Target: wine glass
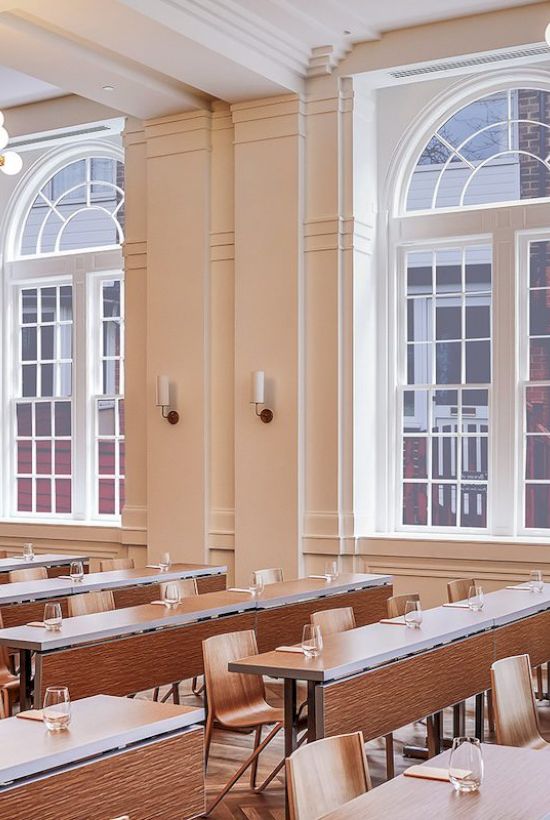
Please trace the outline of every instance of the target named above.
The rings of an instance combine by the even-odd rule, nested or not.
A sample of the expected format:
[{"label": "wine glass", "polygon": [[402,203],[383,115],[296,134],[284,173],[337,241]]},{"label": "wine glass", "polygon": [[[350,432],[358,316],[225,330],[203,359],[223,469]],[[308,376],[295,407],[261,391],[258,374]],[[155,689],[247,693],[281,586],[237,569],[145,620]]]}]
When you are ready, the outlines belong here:
[{"label": "wine glass", "polygon": [[262,576],[255,572],[251,572],[251,579],[250,588],[256,598],[259,598],[262,594],[264,590],[264,580]]},{"label": "wine glass", "polygon": [[34,558],[33,544],[31,542],[23,544],[23,557],[25,561],[32,561]]},{"label": "wine glass", "polygon": [[82,561],[73,561],[70,565],[70,577],[73,582],[81,582],[84,578],[84,569]]},{"label": "wine glass", "polygon": [[329,560],[325,562],[325,577],[328,583],[334,580],[338,577],[338,565],[337,561],[333,560]]},{"label": "wine glass", "polygon": [[405,623],[408,628],[420,628],[423,620],[423,616],[420,601],[414,600],[408,600],[406,603],[404,617]]},{"label": "wine glass", "polygon": [[163,599],[166,605],[171,608],[176,607],[180,603],[181,597],[180,588],[178,582],[173,582],[171,583],[166,583],[163,588]]},{"label": "wine glass", "polygon": [[311,658],[319,656],[323,647],[323,643],[321,631],[319,626],[315,626],[311,624],[307,624],[303,626],[302,644],[301,642],[302,649],[306,658]]},{"label": "wine glass", "polygon": [[46,629],[50,631],[60,631],[62,624],[62,611],[60,603],[48,602],[44,608],[44,612],[43,619]]},{"label": "wine glass", "polygon": [[42,712],[45,725],[50,732],[59,732],[68,729],[71,721],[71,705],[69,691],[66,686],[53,686],[47,688],[44,695],[43,708]]},{"label": "wine glass", "polygon": [[478,612],[482,610],[484,606],[484,597],[483,590],[481,586],[476,585],[469,588],[468,604],[470,609],[474,612]]},{"label": "wine glass", "polygon": [[542,593],[544,587],[543,574],[541,570],[532,570],[530,573],[529,587],[530,585],[531,592],[538,593]]},{"label": "wine glass", "polygon": [[449,764],[449,779],[455,789],[460,792],[471,792],[479,790],[482,782],[484,769],[481,745],[478,738],[468,737],[455,737],[453,741]]},{"label": "wine glass", "polygon": [[168,571],[171,565],[171,560],[169,552],[165,552],[161,554],[159,561],[159,567],[161,572]]}]

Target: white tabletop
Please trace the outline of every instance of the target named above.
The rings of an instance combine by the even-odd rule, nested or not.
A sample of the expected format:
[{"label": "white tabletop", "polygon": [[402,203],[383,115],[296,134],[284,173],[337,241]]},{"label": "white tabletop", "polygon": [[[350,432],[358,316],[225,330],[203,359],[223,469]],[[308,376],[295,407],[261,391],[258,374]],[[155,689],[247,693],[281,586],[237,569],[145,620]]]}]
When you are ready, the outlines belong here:
[{"label": "white tabletop", "polygon": [[204,709],[156,703],[145,700],[99,695],[73,702],[71,706],[72,719],[69,730],[57,733],[49,733],[42,721],[22,719],[16,717],[0,720],[0,784],[4,784],[71,764],[134,743],[188,727],[204,720]]},{"label": "white tabletop", "polygon": [[307,577],[295,580],[266,585],[263,592],[257,600],[257,609],[266,609],[300,601],[315,600],[352,591],[391,584],[393,580],[391,575],[340,573],[335,579],[328,581],[322,578]]},{"label": "white tabletop", "polygon": [[227,566],[196,565],[192,564],[173,564],[169,571],[162,572],[156,568],[150,567],[93,573],[86,574],[81,582],[75,582],[59,577],[40,580],[0,584],[0,606],[24,601],[39,600],[57,597],[65,597],[78,593],[120,588],[138,585],[156,584],[168,581],[223,574],[227,572]]},{"label": "white tabletop", "polygon": [[37,566],[40,567],[52,567],[68,565],[73,561],[81,561],[85,563],[89,562],[89,556],[64,554],[48,554],[35,554],[33,561],[26,561],[22,555],[16,555],[0,559],[0,573]]}]

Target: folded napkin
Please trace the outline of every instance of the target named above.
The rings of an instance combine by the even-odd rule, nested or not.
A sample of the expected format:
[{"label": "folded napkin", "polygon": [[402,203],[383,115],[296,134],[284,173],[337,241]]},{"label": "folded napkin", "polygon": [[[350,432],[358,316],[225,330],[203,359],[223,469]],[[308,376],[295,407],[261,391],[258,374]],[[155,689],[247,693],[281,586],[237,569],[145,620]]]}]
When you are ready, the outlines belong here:
[{"label": "folded napkin", "polygon": [[250,588],[229,588],[228,591],[230,591],[240,593],[244,593],[253,594],[255,590],[251,590]]},{"label": "folded napkin", "polygon": [[446,607],[455,608],[468,609],[470,608],[468,603],[444,603],[443,606]]},{"label": "folded napkin", "polygon": [[39,709],[32,709],[30,710],[22,711],[16,714],[17,719],[18,718],[39,721],[43,721],[43,710]]},{"label": "folded napkin", "polygon": [[46,624],[42,621],[31,621],[33,622],[29,622],[25,625],[32,627],[39,627],[46,628]]},{"label": "folded napkin", "polygon": [[325,580],[326,582],[327,578],[326,575],[309,575],[308,578],[313,579],[318,579]]},{"label": "folded napkin", "polygon": [[516,590],[527,591],[531,591],[531,587],[527,585],[510,585],[505,587],[507,589]]},{"label": "folded napkin", "polygon": [[166,607],[170,607],[172,605],[162,600],[155,600],[150,602],[151,605],[158,605]]},{"label": "folded napkin", "polygon": [[152,564],[150,565],[146,565],[146,568],[160,569],[160,565],[158,564]]},{"label": "folded napkin", "polygon": [[[440,768],[423,765],[413,765],[402,773],[406,776],[432,780],[445,781],[449,781],[449,770],[444,768]],[[455,769],[454,772],[458,777],[463,778],[472,773],[467,770],[463,770]]]},{"label": "folded napkin", "polygon": [[378,622],[381,623],[393,625],[407,626],[405,621],[403,617],[401,620],[386,619],[382,619]]},{"label": "folded napkin", "polygon": [[303,649],[299,646],[280,646],[275,649],[275,651],[280,652],[286,652],[291,653],[304,654]]},{"label": "folded napkin", "polygon": [[69,580],[73,580],[72,576],[68,575],[60,575],[56,577],[58,578],[57,579]]}]

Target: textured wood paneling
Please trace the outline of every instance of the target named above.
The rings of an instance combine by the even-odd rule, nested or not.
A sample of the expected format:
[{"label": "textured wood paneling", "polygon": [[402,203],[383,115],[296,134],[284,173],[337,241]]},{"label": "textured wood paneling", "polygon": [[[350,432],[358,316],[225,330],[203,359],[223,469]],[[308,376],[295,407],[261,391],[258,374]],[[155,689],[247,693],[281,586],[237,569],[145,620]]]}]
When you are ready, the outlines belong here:
[{"label": "textured wood paneling", "polygon": [[375,622],[386,616],[387,606],[386,601],[393,593],[392,586],[370,588],[284,606],[259,611],[257,621],[257,636],[259,652],[269,651],[283,643],[289,644],[301,642],[303,625],[308,623],[312,612],[348,606],[353,608],[357,626],[361,626]]},{"label": "textured wood paneling", "polygon": [[97,820],[106,820],[127,814],[133,820],[171,820],[196,817],[204,811],[203,728],[126,751],[0,793],[0,816],[5,820]]},{"label": "textured wood paneling", "polygon": [[57,650],[36,656],[37,691],[35,695],[36,703],[40,703],[46,686],[62,683],[68,686],[73,699],[97,694],[126,695],[200,675],[203,671],[202,640],[212,635],[255,628],[255,616],[253,612],[219,618],[170,629],[166,629],[66,650]]},{"label": "textured wood paneling", "polygon": [[6,628],[23,625],[29,622],[43,619],[45,604],[49,602],[61,603],[63,617],[68,617],[68,609],[67,600],[64,596],[63,598],[53,598],[46,600],[16,604],[6,605],[0,608],[4,628]]},{"label": "textured wood paneling", "polygon": [[490,668],[494,655],[493,636],[489,633],[485,633],[413,657],[324,686],[317,694],[322,703],[318,705],[318,718],[323,720],[325,737],[362,729],[366,740],[386,735],[402,726],[461,701],[490,687]]},{"label": "textured wood paneling", "polygon": [[199,594],[217,591],[224,591],[227,587],[227,574],[220,574],[222,575],[205,576],[197,578],[197,585]]},{"label": "textured wood paneling", "polygon": [[495,660],[514,655],[526,653],[530,655],[531,663],[534,666],[542,664],[550,659],[550,610],[494,630],[495,650]]}]

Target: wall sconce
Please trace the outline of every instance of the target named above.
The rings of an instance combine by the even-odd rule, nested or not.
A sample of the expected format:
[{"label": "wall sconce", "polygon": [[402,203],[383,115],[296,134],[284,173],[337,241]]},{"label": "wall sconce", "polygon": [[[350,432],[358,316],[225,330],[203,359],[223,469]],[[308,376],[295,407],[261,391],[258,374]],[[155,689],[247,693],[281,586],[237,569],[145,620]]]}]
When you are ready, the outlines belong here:
[{"label": "wall sconce", "polygon": [[161,413],[163,418],[167,419],[169,423],[173,425],[179,423],[179,413],[174,410],[169,410],[170,404],[170,385],[168,376],[157,376],[156,385],[156,406],[161,408]]},{"label": "wall sconce", "polygon": [[265,401],[265,376],[263,371],[256,371],[251,373],[251,399],[250,403],[254,405],[256,414],[264,423],[270,423],[273,418],[273,410],[264,407],[259,413],[258,408],[259,405],[264,405]]}]

